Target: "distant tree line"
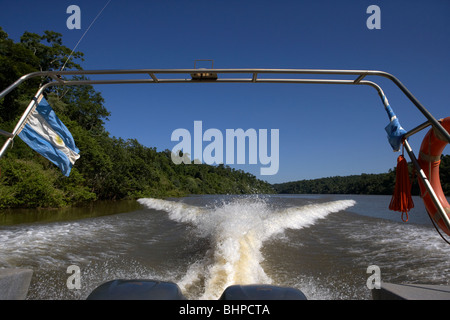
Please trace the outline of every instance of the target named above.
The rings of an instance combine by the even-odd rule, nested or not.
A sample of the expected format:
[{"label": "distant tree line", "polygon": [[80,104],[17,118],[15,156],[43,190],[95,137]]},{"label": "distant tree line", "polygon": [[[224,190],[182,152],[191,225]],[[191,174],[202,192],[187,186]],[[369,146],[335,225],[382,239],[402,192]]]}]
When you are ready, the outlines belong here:
[{"label": "distant tree line", "polygon": [[[392,195],[395,187],[396,168],[387,173],[375,174],[366,174],[346,176],[339,176],[322,178],[310,180],[303,180],[272,185],[277,193],[290,194],[364,194],[387,195]],[[450,155],[443,155],[441,158],[440,170],[441,184],[444,192],[448,197],[450,194]],[[417,180],[417,175],[412,174],[414,171],[411,164],[409,164],[410,177],[412,184],[412,195],[420,195],[420,189]]]}]

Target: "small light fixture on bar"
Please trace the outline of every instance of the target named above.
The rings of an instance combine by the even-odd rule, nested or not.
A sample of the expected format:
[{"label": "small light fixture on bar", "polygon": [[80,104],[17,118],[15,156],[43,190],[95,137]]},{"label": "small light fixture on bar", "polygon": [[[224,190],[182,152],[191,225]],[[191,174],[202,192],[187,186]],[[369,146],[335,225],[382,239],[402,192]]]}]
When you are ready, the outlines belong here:
[{"label": "small light fixture on bar", "polygon": [[[214,81],[218,79],[217,73],[216,73],[209,71],[205,71],[209,69],[202,68],[198,68],[199,72],[190,73],[192,74],[191,75],[192,80],[197,81]],[[213,69],[213,60],[209,59],[198,59],[194,61],[194,69],[196,69],[196,65],[197,61],[211,61],[211,69]],[[200,70],[205,70],[203,71]]]}]

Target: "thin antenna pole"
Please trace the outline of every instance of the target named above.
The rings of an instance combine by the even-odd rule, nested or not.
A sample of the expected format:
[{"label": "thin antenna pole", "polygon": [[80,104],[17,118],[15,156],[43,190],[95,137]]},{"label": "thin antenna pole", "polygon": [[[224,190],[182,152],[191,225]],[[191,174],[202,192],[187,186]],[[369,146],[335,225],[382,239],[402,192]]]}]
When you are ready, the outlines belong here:
[{"label": "thin antenna pole", "polygon": [[77,43],[66,60],[63,66],[61,67],[60,71],[64,71],[62,70],[66,67],[65,66],[76,49],[80,43],[91,27],[95,22],[104,10],[109,4],[112,1],[110,0],[106,3],[106,4],[97,15],[86,30]]}]

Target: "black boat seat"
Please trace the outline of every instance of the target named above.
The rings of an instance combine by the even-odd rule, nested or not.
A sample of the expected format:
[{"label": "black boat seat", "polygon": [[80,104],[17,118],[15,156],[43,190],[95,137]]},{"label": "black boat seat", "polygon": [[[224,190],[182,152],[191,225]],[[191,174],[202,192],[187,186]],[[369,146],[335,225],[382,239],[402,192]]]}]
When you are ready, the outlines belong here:
[{"label": "black boat seat", "polygon": [[[186,300],[178,285],[172,282],[168,282],[155,280],[130,280],[116,279],[102,284],[93,290],[87,298],[87,300]],[[262,284],[263,285],[233,285],[226,288],[218,300],[307,300],[306,296],[299,290],[294,288]]]},{"label": "black boat seat", "polygon": [[307,300],[307,297],[299,290],[294,288],[288,287],[283,287],[271,285],[233,285],[226,288],[219,300]]},{"label": "black boat seat", "polygon": [[124,280],[118,279],[104,283],[93,290],[86,300],[186,300],[177,284],[171,282],[167,282],[154,280]]}]

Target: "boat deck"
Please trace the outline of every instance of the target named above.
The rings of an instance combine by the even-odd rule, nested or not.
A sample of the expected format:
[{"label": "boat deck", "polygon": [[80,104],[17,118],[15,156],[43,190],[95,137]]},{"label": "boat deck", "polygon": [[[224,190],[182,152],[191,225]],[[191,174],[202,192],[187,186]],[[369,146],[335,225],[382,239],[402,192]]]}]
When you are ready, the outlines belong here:
[{"label": "boat deck", "polygon": [[374,300],[450,300],[450,286],[436,285],[410,284],[402,284],[382,283],[380,289],[372,289],[372,296]]}]

